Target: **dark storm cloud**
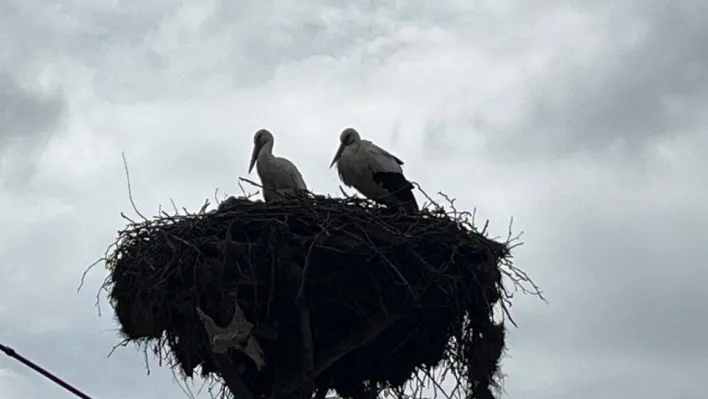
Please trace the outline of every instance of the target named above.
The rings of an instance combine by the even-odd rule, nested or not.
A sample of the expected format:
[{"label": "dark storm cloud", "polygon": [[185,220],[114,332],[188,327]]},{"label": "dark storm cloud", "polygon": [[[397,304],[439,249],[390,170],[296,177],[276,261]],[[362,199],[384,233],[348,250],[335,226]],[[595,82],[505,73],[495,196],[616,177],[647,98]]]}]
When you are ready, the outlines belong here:
[{"label": "dark storm cloud", "polygon": [[701,16],[708,14],[708,3],[696,1],[670,2],[623,2],[603,12],[610,16],[605,27],[607,31],[598,33],[604,38],[597,52],[597,57],[586,63],[564,63],[563,59],[556,60],[563,68],[549,70],[547,78],[537,82],[529,93],[529,103],[517,133],[503,136],[505,142],[513,136],[519,151],[541,154],[545,152],[560,153],[602,149],[617,142],[629,153],[639,153],[648,139],[675,134],[679,130],[692,127],[705,121],[703,109],[708,95],[708,26]]},{"label": "dark storm cloud", "polygon": [[0,72],[0,161],[2,165],[0,172],[0,181],[11,187],[22,187],[34,171],[34,164],[54,132],[59,126],[65,110],[64,98],[57,94],[46,94],[32,91],[21,87],[15,79],[6,73]]}]

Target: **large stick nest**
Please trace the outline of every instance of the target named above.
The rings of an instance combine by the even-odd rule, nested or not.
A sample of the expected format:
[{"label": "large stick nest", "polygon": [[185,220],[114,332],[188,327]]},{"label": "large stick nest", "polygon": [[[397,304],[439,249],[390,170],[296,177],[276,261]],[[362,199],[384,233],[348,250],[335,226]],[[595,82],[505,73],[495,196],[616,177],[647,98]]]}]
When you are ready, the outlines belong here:
[{"label": "large stick nest", "polygon": [[255,398],[296,391],[312,395],[313,384],[321,392],[333,389],[344,398],[363,398],[371,390],[389,389],[403,396],[403,386],[435,368],[451,371],[460,383],[459,397],[493,398],[492,389],[498,386],[499,360],[504,349],[505,325],[493,318],[494,305],[506,303],[502,274],[519,271],[510,265],[509,244],[494,241],[472,228],[469,213],[447,213],[438,205],[413,216],[358,200],[322,198],[298,202],[266,203],[231,197],[216,210],[182,215],[161,215],[151,220],[132,222],[120,233],[114,252],[108,257],[110,299],[126,339],[153,345],[155,350],[166,349],[173,364],[187,377],[197,373],[226,377],[211,349],[209,338],[197,307],[222,327],[231,322],[237,304],[253,327],[251,333],[261,348],[265,366],[259,369],[253,359],[233,348],[226,355]]}]

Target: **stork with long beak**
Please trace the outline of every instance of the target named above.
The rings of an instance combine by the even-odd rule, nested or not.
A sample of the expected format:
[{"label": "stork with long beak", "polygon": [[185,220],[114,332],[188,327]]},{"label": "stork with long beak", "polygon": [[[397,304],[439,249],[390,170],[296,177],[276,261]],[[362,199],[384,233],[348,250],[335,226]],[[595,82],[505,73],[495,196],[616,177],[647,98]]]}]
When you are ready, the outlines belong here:
[{"label": "stork with long beak", "polygon": [[300,172],[292,162],[284,158],[274,156],[272,152],[274,144],[274,137],[267,129],[259,129],[254,136],[254,145],[248,170],[250,174],[255,165],[259,177],[261,181],[264,200],[267,202],[283,200],[296,196],[307,194],[307,187]]},{"label": "stork with long beak", "polygon": [[330,168],[336,164],[340,179],[345,185],[354,188],[366,197],[389,206],[402,206],[412,211],[418,211],[418,204],[412,191],[414,186],[405,178],[402,169],[403,161],[368,140],[362,140],[358,132],[352,128],[347,128],[340,134],[340,145],[331,163]]}]

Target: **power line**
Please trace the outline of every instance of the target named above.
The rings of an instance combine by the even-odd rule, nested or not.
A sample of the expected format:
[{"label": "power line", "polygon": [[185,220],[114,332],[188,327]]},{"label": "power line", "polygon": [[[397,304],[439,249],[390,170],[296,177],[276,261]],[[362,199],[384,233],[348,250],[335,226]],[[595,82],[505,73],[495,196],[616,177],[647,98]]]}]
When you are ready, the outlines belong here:
[{"label": "power line", "polygon": [[31,368],[80,398],[85,399],[92,399],[91,397],[83,393],[58,377],[31,361],[19,354],[13,349],[0,343],[0,350],[9,356],[18,360],[25,365]]}]

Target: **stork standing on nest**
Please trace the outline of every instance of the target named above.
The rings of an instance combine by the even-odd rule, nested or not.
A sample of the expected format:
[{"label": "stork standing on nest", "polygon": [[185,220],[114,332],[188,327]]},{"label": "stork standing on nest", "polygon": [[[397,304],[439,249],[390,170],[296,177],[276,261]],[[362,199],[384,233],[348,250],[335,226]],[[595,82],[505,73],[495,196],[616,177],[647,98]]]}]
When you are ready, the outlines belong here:
[{"label": "stork standing on nest", "polygon": [[287,159],[274,156],[272,152],[274,144],[274,138],[271,132],[266,129],[259,129],[254,136],[254,145],[248,171],[250,174],[255,164],[257,173],[261,181],[264,200],[268,202],[282,200],[286,199],[294,195],[305,195],[307,188],[301,173],[293,163]]},{"label": "stork standing on nest", "polygon": [[362,140],[358,132],[352,128],[347,128],[340,134],[340,145],[332,161],[330,168],[336,163],[339,176],[342,182],[349,187],[353,187],[367,198],[391,206],[402,206],[406,209],[417,212],[418,206],[412,191],[413,185],[404,177],[402,169],[403,161],[368,140]]}]

